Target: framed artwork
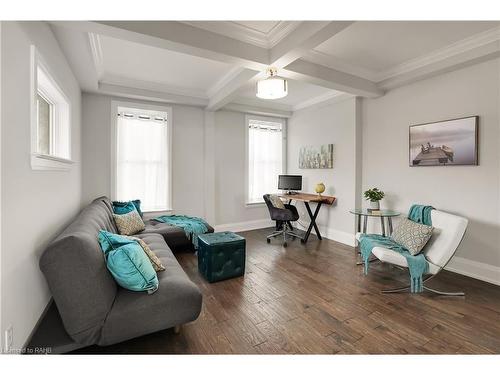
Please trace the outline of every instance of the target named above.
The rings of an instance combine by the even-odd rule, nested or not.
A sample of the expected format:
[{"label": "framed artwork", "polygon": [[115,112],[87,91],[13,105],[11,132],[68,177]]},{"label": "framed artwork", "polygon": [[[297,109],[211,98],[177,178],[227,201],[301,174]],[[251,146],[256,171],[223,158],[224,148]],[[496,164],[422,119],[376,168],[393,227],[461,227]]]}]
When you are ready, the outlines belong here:
[{"label": "framed artwork", "polygon": [[413,167],[419,166],[442,166],[465,165],[478,165],[478,116],[471,116],[462,118],[409,126],[409,165]]},{"label": "framed artwork", "polygon": [[302,146],[299,151],[299,169],[324,169],[333,168],[333,144],[323,144],[325,145],[313,146]]}]

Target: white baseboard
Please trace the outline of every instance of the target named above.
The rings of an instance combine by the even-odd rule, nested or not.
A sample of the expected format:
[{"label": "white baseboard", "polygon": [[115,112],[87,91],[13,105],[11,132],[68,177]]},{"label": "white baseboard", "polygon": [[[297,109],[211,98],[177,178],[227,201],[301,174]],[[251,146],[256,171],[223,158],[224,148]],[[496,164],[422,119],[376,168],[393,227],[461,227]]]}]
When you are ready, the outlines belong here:
[{"label": "white baseboard", "polygon": [[355,240],[355,234],[337,230],[328,227],[324,227],[320,226],[319,228],[322,235],[324,237],[334,241],[342,243],[349,246],[353,246],[354,247],[356,245]]},{"label": "white baseboard", "polygon": [[215,232],[226,231],[239,232],[264,228],[273,227],[276,225],[272,220],[268,219],[258,219],[260,220],[255,220],[243,222],[235,223],[221,224],[215,225]]},{"label": "white baseboard", "polygon": [[485,263],[474,261],[461,257],[454,257],[446,267],[446,270],[470,277],[494,284],[496,285],[500,285],[500,267],[496,267]]}]

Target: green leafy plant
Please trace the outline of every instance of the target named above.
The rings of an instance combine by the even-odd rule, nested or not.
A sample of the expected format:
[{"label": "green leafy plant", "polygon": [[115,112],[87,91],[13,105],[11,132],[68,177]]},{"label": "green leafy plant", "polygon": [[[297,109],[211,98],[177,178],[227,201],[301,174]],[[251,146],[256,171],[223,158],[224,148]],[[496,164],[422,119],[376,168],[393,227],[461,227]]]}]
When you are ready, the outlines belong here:
[{"label": "green leafy plant", "polygon": [[377,188],[373,188],[364,192],[364,195],[365,199],[374,202],[379,201],[383,199],[385,195],[385,193]]}]

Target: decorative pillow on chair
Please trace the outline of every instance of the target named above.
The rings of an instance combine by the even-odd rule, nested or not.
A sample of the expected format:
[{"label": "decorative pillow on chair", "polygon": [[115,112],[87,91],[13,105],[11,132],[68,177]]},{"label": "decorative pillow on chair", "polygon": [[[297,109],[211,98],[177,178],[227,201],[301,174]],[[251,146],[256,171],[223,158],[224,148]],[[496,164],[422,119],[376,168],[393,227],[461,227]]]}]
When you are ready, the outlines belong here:
[{"label": "decorative pillow on chair", "polygon": [[122,236],[135,241],[142,247],[142,248],[145,253],[148,257],[153,267],[156,272],[164,271],[166,269],[165,268],[161,262],[161,261],[145,242],[145,241],[137,237],[129,236]]},{"label": "decorative pillow on chair", "polygon": [[108,269],[118,284],[126,289],[134,291],[146,291],[151,294],[158,289],[159,283],[156,273],[148,258],[139,243],[124,236],[117,235],[117,234],[101,230],[98,236],[99,243],[105,255],[106,263]]},{"label": "decorative pillow on chair", "polygon": [[113,201],[112,203],[113,207],[113,211],[115,214],[122,215],[130,212],[136,209],[141,217],[143,217],[143,214],[140,207],[141,203],[141,201],[137,199],[138,200],[126,201],[128,202]]},{"label": "decorative pillow on chair", "polygon": [[394,241],[408,250],[411,255],[417,255],[424,247],[431,237],[434,228],[431,226],[420,224],[406,218],[403,218],[398,227],[396,227],[391,237]]},{"label": "decorative pillow on chair", "polygon": [[145,225],[142,219],[136,209],[134,210],[122,215],[113,214],[114,219],[118,230],[120,234],[125,235],[133,235],[145,229]]},{"label": "decorative pillow on chair", "polygon": [[278,196],[274,194],[271,194],[270,193],[269,198],[273,206],[274,207],[280,209],[285,209],[285,207],[282,201]]}]

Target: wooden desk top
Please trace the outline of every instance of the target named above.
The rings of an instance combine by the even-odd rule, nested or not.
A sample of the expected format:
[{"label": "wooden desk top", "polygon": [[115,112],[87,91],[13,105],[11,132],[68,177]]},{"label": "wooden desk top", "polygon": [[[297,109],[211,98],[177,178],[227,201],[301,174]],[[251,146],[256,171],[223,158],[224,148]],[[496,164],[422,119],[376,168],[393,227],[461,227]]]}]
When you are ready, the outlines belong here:
[{"label": "wooden desk top", "polygon": [[299,201],[308,202],[314,202],[318,203],[320,202],[326,204],[331,205],[336,201],[336,197],[330,196],[321,195],[321,197],[317,194],[302,193],[299,193],[295,194],[282,194],[278,195],[280,198]]}]

